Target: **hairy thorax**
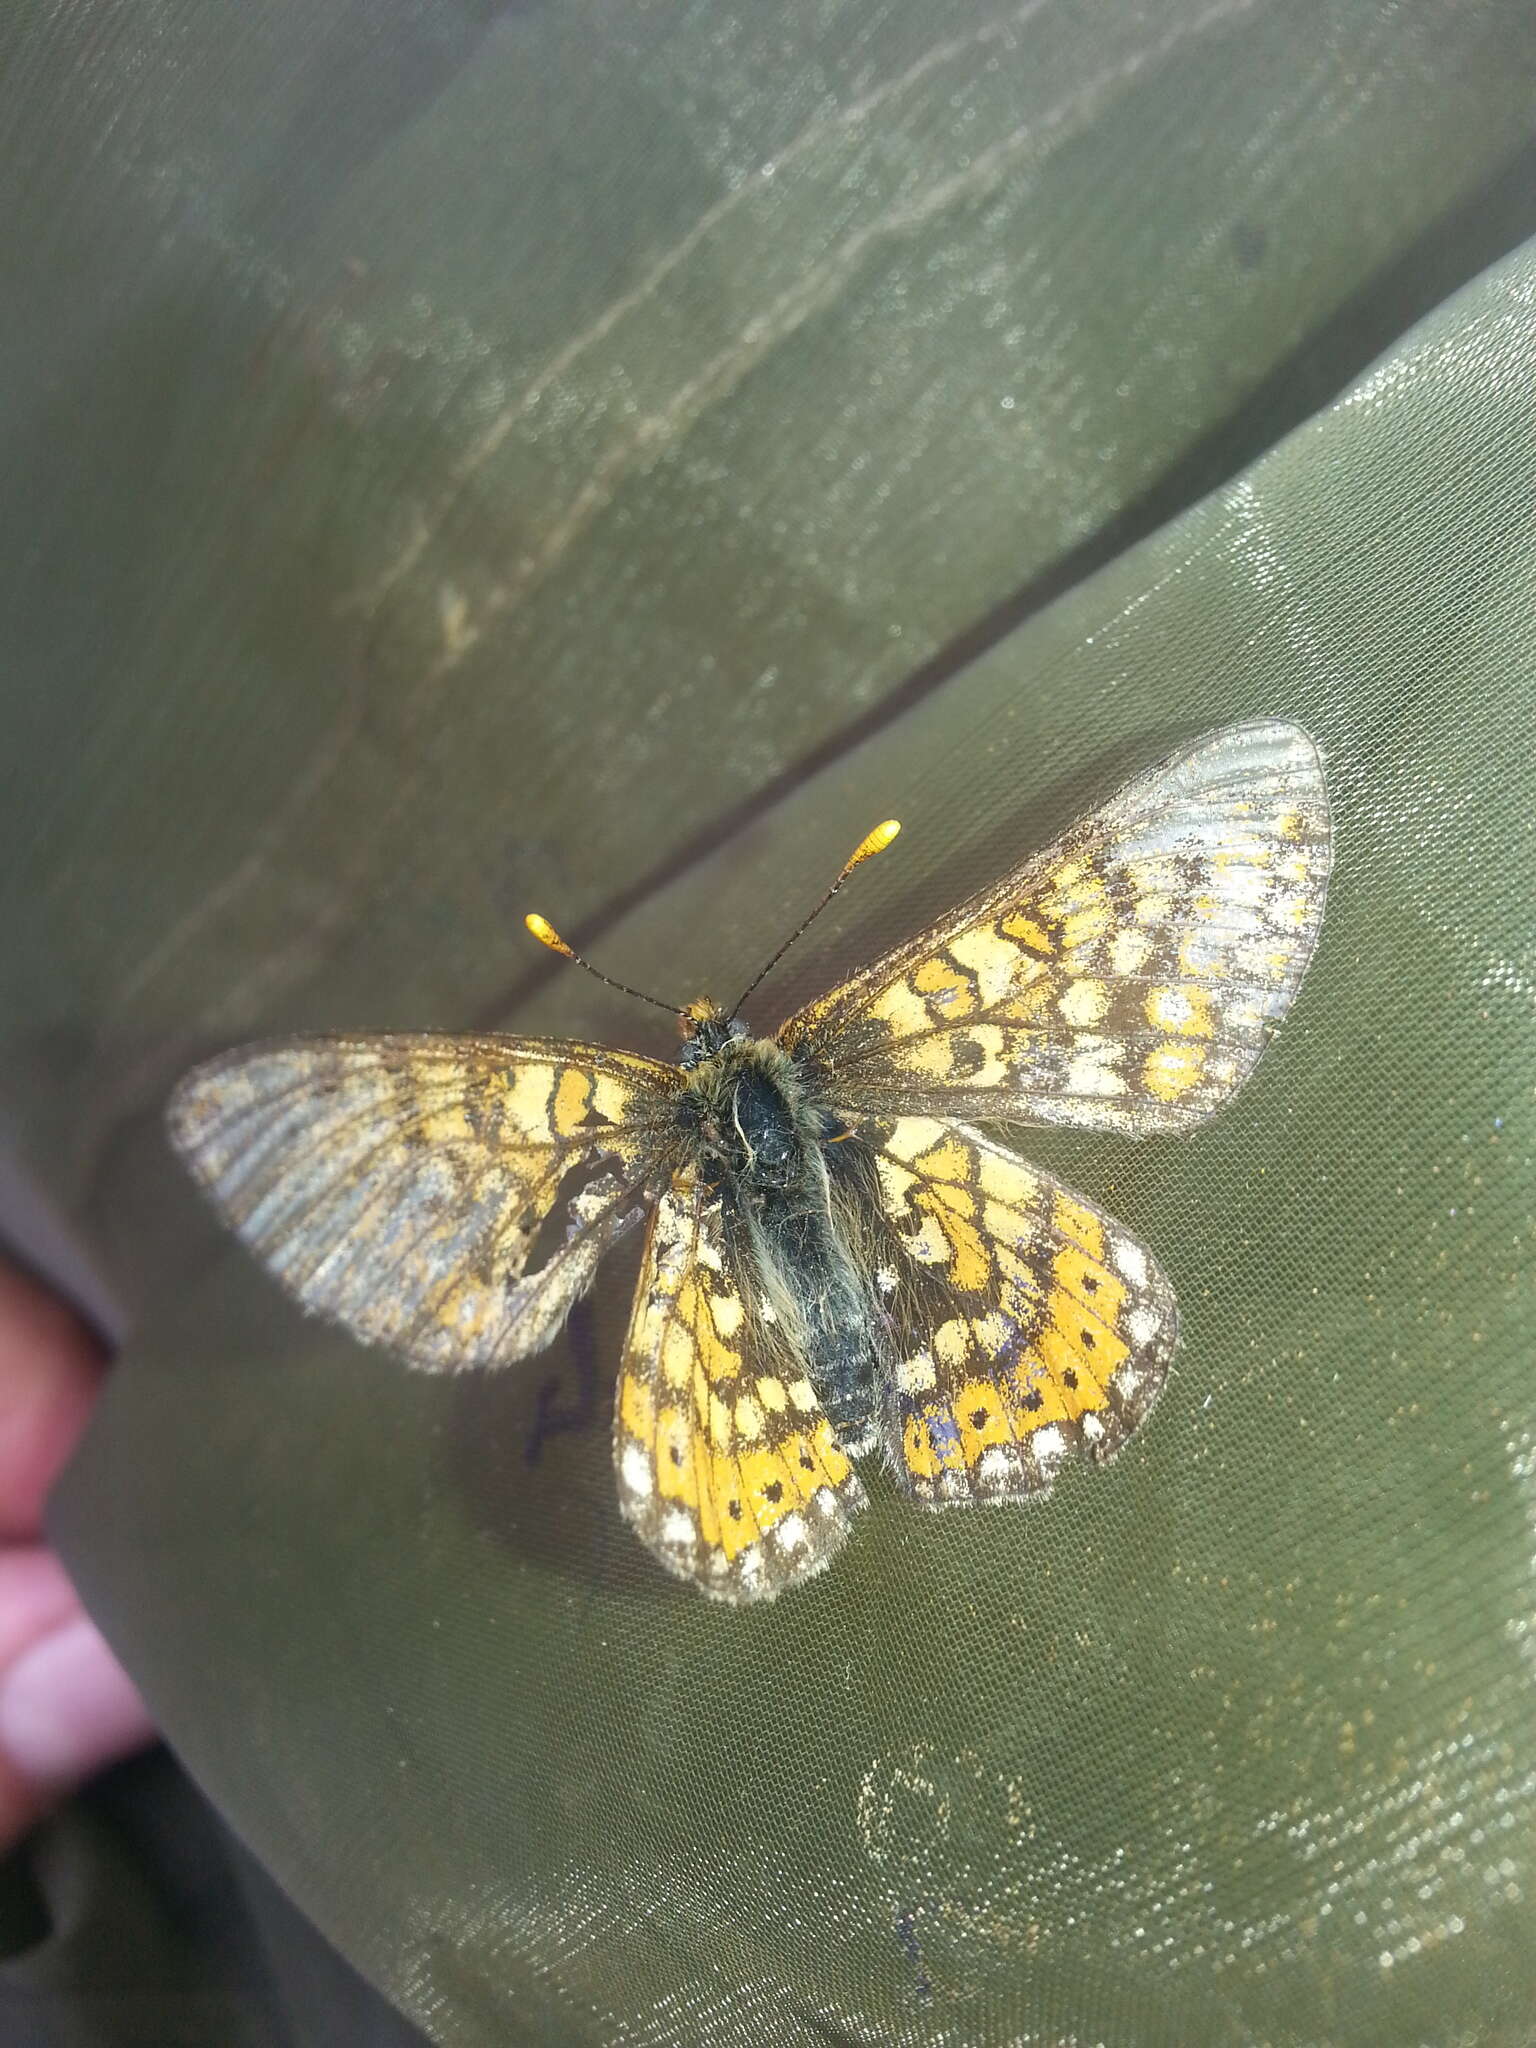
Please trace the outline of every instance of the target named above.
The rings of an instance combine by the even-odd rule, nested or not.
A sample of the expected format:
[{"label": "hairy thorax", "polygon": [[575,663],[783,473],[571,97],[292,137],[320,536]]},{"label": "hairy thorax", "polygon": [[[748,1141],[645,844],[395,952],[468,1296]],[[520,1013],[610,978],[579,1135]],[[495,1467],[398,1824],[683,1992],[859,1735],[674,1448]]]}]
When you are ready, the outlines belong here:
[{"label": "hairy thorax", "polygon": [[883,1318],[849,1235],[849,1179],[864,1162],[863,1148],[821,1098],[813,1076],[781,1045],[707,1019],[684,1050],[685,1083],[677,1111],[688,1128],[706,1187],[730,1214],[753,1263],[752,1281],[773,1331],[811,1373],[838,1436],[852,1448],[865,1442],[872,1419],[873,1377],[883,1350]]}]

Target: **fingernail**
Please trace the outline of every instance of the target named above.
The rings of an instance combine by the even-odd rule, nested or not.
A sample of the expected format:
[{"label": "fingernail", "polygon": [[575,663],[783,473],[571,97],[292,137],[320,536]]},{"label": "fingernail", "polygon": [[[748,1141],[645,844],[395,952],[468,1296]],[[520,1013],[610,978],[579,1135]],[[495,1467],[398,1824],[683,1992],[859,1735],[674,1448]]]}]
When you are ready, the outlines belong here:
[{"label": "fingernail", "polygon": [[0,1744],[18,1771],[34,1783],[53,1786],[71,1783],[150,1741],[154,1730],[136,1690],[92,1623],[81,1617],[47,1635],[17,1659],[0,1680]]}]

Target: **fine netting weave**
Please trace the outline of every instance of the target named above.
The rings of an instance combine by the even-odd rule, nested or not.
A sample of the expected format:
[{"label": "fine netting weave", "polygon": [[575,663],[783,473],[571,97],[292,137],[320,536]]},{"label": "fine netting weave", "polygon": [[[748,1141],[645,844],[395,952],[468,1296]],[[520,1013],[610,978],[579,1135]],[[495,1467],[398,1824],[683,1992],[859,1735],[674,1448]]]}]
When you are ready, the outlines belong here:
[{"label": "fine netting weave", "polygon": [[[1364,15],[1313,8],[1287,30],[1237,5],[1167,14],[1027,7],[924,38],[917,10],[845,9],[861,30],[752,143],[762,187],[715,219],[733,183],[707,155],[616,160],[640,257],[555,312],[479,274],[567,275],[506,197],[508,133],[558,186],[557,82],[592,149],[607,91],[642,104],[665,62],[699,152],[723,66],[738,119],[784,61],[682,7],[594,84],[581,68],[611,13],[521,11],[444,69],[440,127],[345,157],[329,213],[287,248],[276,211],[217,226],[297,370],[276,388],[225,338],[123,461],[159,477],[171,546],[148,551],[127,512],[101,549],[140,594],[119,657],[79,647],[67,732],[38,680],[8,817],[6,1079],[25,1150],[102,1247],[138,1313],[131,1349],[56,1512],[69,1563],[195,1776],[303,1909],[433,2040],[752,2048],[762,2043],[1520,2042],[1536,2012],[1536,1409],[1530,1376],[1533,700],[1536,247],[1477,274],[1273,450],[942,674],[922,665],[1135,499],[1264,378],[1288,294],[1310,280],[1297,338],[1437,210],[1401,157],[1352,232],[1255,307],[1338,181],[1420,125],[1436,8],[1399,11],[1391,57],[1363,45],[1349,151],[1298,53]],[[609,1461],[612,1386],[636,1261],[622,1248],[551,1353],[506,1375],[430,1381],[303,1319],[204,1216],[163,1149],[160,1101],[192,1056],[269,1029],[509,1026],[667,1050],[661,1020],[519,950],[518,914],[543,907],[627,981],[729,998],[880,817],[906,826],[752,1002],[762,1027],[1053,835],[1118,782],[1205,729],[1275,715],[1301,722],[1326,750],[1337,856],[1322,944],[1292,1014],[1247,1089],[1206,1129],[1142,1144],[1056,1129],[1017,1142],[1152,1245],[1180,1293],[1184,1337],[1158,1412],[1108,1473],[1070,1472],[1043,1506],[924,1516],[884,1484],[830,1573],[771,1608],[724,1611],[665,1578],[620,1522]],[[1468,9],[1465,100],[1443,113],[1470,192],[1522,137],[1531,37]],[[178,420],[236,416],[250,460],[236,475]],[[1153,168],[1201,230],[1128,213]],[[476,138],[480,178],[436,162],[425,133]],[[371,307],[382,249],[424,306]],[[1101,295],[1061,279],[1075,223]],[[487,326],[518,343],[477,396]],[[1207,287],[1226,312],[1218,341],[1188,311]],[[443,253],[449,193],[479,211]],[[518,126],[486,79],[518,81]]]}]

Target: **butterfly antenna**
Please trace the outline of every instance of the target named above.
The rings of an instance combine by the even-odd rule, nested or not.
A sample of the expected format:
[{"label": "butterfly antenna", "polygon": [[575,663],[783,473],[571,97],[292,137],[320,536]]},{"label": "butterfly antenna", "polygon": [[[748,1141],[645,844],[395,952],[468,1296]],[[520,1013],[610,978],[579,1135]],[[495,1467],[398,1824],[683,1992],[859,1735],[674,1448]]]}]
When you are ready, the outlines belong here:
[{"label": "butterfly antenna", "polygon": [[681,1014],[680,1008],[637,990],[600,972],[572,948],[543,916],[537,913],[528,913],[524,920],[527,930],[546,947],[583,968],[600,981],[614,989],[664,1010],[675,1017]]},{"label": "butterfly antenna", "polygon": [[756,989],[820,914],[859,865],[888,846],[902,829],[897,819],[888,819],[879,824],[862,839],[821,899],[757,974],[729,1013],[734,1018]]}]

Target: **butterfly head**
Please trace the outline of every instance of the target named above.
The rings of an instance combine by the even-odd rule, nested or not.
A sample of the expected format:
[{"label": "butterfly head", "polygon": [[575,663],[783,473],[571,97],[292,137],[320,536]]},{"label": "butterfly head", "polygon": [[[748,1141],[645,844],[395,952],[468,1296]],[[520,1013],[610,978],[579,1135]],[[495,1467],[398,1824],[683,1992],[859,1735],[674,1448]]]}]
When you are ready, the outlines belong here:
[{"label": "butterfly head", "polygon": [[679,1018],[684,1040],[678,1062],[686,1069],[691,1069],[712,1058],[732,1041],[748,1037],[747,1027],[736,1015],[729,1016],[711,998],[700,998],[685,1005]]},{"label": "butterfly head", "polygon": [[[728,1013],[710,998],[695,999],[677,1011],[684,1041],[679,1064],[690,1070],[713,1058],[727,1046],[750,1036],[738,1014],[742,1006],[859,865],[888,846],[901,830],[899,822],[891,818],[878,825],[862,839],[818,903],[776,951]],[[673,1011],[673,1006],[617,980],[595,968],[561,937],[548,920],[538,913],[529,913],[524,920],[526,928],[541,944],[583,968],[610,987],[659,1008]]]}]

